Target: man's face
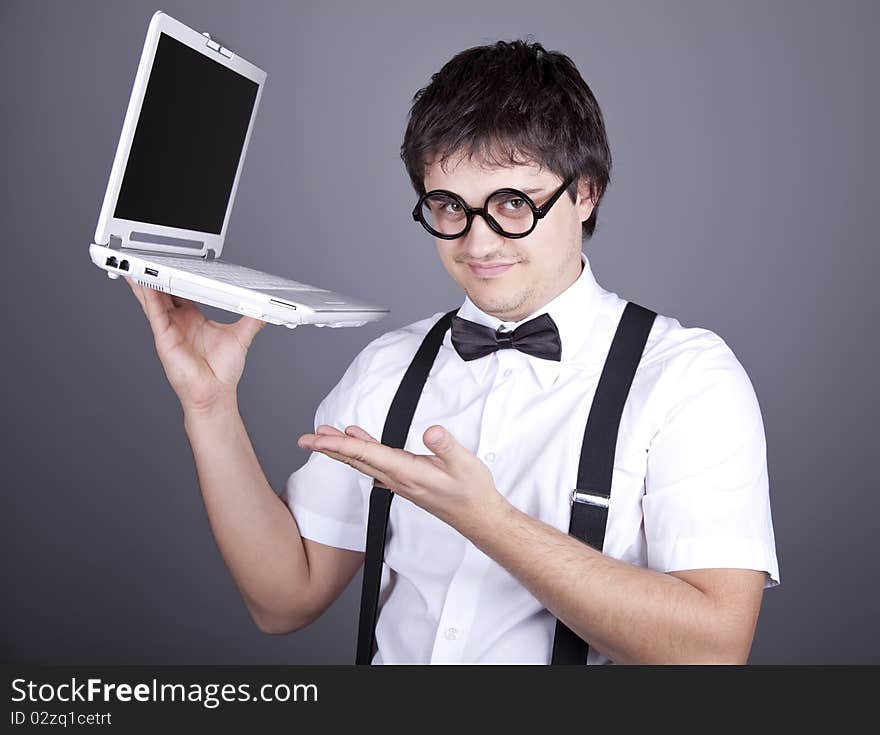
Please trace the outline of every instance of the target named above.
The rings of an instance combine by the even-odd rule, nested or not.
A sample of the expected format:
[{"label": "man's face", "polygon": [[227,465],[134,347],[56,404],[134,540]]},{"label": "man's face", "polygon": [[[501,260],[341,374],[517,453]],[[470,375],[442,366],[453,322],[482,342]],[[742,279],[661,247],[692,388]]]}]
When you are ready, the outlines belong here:
[{"label": "man's face", "polygon": [[[540,308],[575,282],[581,271],[581,222],[589,218],[593,208],[584,183],[574,204],[565,192],[525,238],[507,238],[493,231],[482,217],[475,215],[468,233],[455,240],[434,239],[444,267],[479,309],[504,321],[518,321]],[[456,193],[471,207],[481,207],[489,194],[500,188],[511,187],[525,192],[538,207],[542,206],[564,182],[560,177],[536,164],[523,164],[500,168],[461,155],[448,159],[445,172],[436,161],[426,165],[424,181],[426,190],[445,189]],[[488,266],[496,264],[513,264],[494,272],[477,269],[479,265]]]}]

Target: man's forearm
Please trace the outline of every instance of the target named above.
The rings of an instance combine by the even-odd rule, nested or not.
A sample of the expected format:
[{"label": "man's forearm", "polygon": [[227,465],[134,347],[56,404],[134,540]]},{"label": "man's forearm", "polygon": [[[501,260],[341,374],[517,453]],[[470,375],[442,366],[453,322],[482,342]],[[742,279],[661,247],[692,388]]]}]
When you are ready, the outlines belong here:
[{"label": "man's forearm", "polygon": [[500,496],[490,512],[460,529],[478,548],[509,571],[554,615],[581,637],[616,663],[734,663],[730,647],[725,641],[713,601],[699,589],[673,576],[638,566],[604,555],[583,542],[541,521],[524,514]]},{"label": "man's forearm", "polygon": [[256,622],[275,623],[274,618],[289,614],[299,606],[304,606],[308,579],[308,565],[301,537],[293,517],[269,484],[256,456],[236,404],[231,402],[209,412],[185,414],[184,424],[194,456],[199,483],[212,530],[222,555]]}]

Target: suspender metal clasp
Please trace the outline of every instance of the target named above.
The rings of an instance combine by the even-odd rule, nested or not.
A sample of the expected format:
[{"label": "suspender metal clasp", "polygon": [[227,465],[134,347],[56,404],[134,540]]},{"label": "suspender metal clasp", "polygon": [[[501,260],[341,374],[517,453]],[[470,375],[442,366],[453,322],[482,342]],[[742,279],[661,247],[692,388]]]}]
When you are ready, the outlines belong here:
[{"label": "suspender metal clasp", "polygon": [[570,503],[572,504],[576,502],[607,508],[609,507],[610,496],[602,495],[594,493],[590,493],[576,489],[571,492],[570,499]]}]

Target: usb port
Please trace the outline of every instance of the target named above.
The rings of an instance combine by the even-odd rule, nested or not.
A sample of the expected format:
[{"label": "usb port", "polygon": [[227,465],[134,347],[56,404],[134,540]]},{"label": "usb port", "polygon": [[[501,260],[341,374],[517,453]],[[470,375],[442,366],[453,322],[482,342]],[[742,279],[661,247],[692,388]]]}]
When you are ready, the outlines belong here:
[{"label": "usb port", "polygon": [[158,271],[156,269],[150,268],[145,268],[144,273],[151,276],[155,277],[158,275]]}]

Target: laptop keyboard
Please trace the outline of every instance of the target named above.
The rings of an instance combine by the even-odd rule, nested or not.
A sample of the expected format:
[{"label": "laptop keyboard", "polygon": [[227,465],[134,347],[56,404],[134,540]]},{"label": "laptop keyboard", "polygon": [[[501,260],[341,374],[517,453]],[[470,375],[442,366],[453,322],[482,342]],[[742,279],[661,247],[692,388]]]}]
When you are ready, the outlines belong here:
[{"label": "laptop keyboard", "polygon": [[155,261],[192,273],[216,279],[228,284],[250,289],[276,289],[310,291],[324,291],[325,289],[223,261],[203,261],[192,258],[182,258],[163,256],[155,258]]}]

